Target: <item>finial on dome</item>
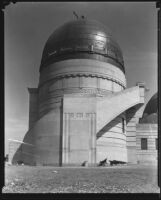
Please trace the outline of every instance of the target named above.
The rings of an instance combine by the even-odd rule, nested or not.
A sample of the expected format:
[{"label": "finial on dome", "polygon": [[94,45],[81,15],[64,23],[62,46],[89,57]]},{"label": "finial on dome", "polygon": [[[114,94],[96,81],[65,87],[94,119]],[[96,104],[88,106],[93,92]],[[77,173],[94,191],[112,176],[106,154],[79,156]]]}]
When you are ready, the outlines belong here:
[{"label": "finial on dome", "polygon": [[73,11],[74,16],[78,19],[79,18],[75,11]]},{"label": "finial on dome", "polygon": [[[75,11],[73,11],[73,14],[78,20],[79,18],[79,17]],[[85,19],[85,16],[83,14],[80,18],[82,19]]]}]

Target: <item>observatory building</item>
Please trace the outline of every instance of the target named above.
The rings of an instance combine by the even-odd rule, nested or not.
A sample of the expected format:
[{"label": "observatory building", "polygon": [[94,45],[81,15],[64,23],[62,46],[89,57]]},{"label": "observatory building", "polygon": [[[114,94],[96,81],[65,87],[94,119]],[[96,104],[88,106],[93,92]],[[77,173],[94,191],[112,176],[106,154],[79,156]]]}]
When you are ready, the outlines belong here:
[{"label": "observatory building", "polygon": [[[80,165],[84,162],[88,162],[88,166],[95,166],[103,159],[115,160],[134,163],[141,162],[144,158],[145,154],[138,152],[141,136],[148,138],[143,130],[150,127],[146,124],[144,127],[144,118],[139,122],[139,118],[142,118],[144,99],[144,92],[145,88],[143,83],[139,83],[135,86],[131,88],[126,88],[126,81],[125,70],[122,52],[118,44],[111,34],[110,30],[100,23],[94,20],[88,20],[84,18],[68,22],[53,32],[47,41],[43,50],[40,68],[40,74],[38,88],[28,88],[30,97],[29,104],[29,129],[25,136],[23,141],[14,153],[12,152],[9,157],[10,161],[14,163],[21,160],[26,164],[35,165],[46,165],[65,166]],[[157,124],[154,132],[153,139],[157,137]],[[156,159],[157,151],[152,154],[152,160]],[[146,156],[148,161],[148,152]]]}]

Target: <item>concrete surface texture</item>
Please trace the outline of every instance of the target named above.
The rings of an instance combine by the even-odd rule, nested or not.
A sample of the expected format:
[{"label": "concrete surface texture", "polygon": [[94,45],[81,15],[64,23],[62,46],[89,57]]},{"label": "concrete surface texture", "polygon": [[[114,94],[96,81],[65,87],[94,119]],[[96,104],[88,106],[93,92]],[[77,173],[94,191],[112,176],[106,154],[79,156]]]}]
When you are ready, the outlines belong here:
[{"label": "concrete surface texture", "polygon": [[[15,154],[10,155],[11,162],[15,163],[20,160],[26,164],[37,165],[53,165],[57,166],[76,165],[80,166],[83,162],[87,162],[89,166],[96,166],[98,162],[107,158],[110,160],[117,160],[126,162],[137,163],[138,160],[143,160],[143,152],[139,153],[138,148],[139,144],[138,140],[144,133],[140,127],[136,128],[143,111],[142,106],[144,103],[144,93],[145,87],[143,83],[139,83],[134,87],[130,88],[126,88],[126,79],[124,71],[116,62],[108,62],[108,59],[92,59],[89,52],[84,52],[85,57],[75,53],[75,57],[51,62],[51,61],[45,66],[41,67],[38,88],[29,88],[30,101],[29,104],[29,131],[27,132],[23,142],[19,147],[15,148]],[[146,133],[151,137],[151,133],[148,129]],[[99,56],[106,56],[97,54],[94,58],[99,58]],[[68,55],[68,51],[64,53]],[[156,130],[154,134],[156,138]]]},{"label": "concrete surface texture", "polygon": [[[138,124],[136,127],[136,141],[137,155],[137,159],[138,163],[157,163],[158,157],[157,144],[155,144],[159,141],[155,140],[158,138],[158,129],[157,124]],[[141,149],[141,138],[146,138],[147,140],[147,149]]]},{"label": "concrete surface texture", "polygon": [[98,93],[103,94],[107,94],[110,92],[115,92],[123,90],[126,86],[126,82],[125,75],[120,69],[111,64],[95,60],[85,59],[71,59],[67,60],[54,63],[45,68],[40,72],[39,91],[39,102],[38,109],[39,117],[41,117],[47,112],[57,105],[57,106],[61,104],[61,101],[63,94],[80,93],[89,93],[96,94]]}]

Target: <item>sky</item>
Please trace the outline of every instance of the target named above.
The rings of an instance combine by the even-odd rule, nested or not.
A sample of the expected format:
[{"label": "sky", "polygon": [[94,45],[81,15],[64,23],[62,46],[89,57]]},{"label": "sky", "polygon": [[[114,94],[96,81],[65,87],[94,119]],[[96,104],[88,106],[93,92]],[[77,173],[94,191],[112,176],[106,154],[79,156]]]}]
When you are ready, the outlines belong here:
[{"label": "sky", "polygon": [[146,82],[146,87],[150,89],[146,94],[145,104],[157,90],[157,11],[155,2],[98,2],[71,2],[47,3],[43,2],[39,3],[19,2],[18,3],[7,6],[4,11],[5,21],[4,23],[5,41],[4,51],[5,55],[5,154],[8,153],[8,139],[24,140],[23,138],[28,129],[29,105],[29,96],[27,88],[37,87],[39,79],[39,70],[42,53],[45,44],[48,38],[57,27],[68,21],[75,19],[73,12],[74,10],[79,16],[83,15],[88,19],[94,19],[102,23],[112,30],[113,35],[117,40],[122,50],[123,54],[128,88],[136,85],[136,82]]}]

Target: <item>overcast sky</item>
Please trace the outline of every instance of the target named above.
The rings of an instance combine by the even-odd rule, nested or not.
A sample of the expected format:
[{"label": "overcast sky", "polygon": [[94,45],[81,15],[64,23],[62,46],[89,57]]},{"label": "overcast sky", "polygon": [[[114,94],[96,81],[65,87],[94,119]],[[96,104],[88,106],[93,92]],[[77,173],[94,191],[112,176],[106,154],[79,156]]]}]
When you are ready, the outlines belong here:
[{"label": "overcast sky", "polygon": [[11,4],[5,8],[5,91],[5,135],[6,139],[5,146],[5,151],[8,152],[8,138],[23,140],[24,135],[28,129],[29,103],[28,87],[37,87],[39,78],[39,69],[43,48],[48,38],[55,29],[66,22],[74,19],[72,12],[74,11],[79,15],[84,15],[86,18],[98,20],[111,29],[114,36],[122,49],[124,58],[127,82],[127,87],[135,86],[137,81],[143,81],[150,90],[146,95],[146,103],[157,90],[157,11],[155,2],[133,3],[114,2],[90,3],[85,2],[79,3],[74,2],[68,3],[64,2],[60,3],[19,3]]}]

